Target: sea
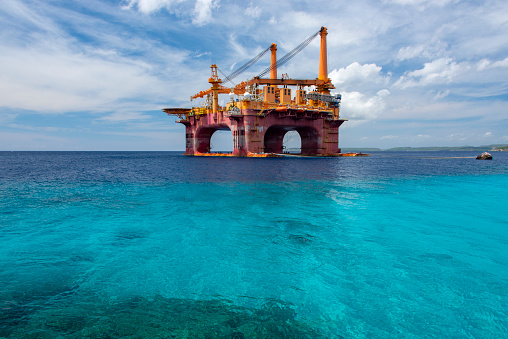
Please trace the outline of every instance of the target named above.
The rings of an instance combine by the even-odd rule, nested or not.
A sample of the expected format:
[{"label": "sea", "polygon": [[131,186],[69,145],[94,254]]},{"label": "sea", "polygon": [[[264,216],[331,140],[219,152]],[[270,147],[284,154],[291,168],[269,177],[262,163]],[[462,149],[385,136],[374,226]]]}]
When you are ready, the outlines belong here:
[{"label": "sea", "polygon": [[476,152],[374,152],[368,157],[314,158],[263,158],[187,157],[178,152],[0,152],[0,338],[450,338],[508,338],[508,152],[493,152],[493,161],[475,160]]}]

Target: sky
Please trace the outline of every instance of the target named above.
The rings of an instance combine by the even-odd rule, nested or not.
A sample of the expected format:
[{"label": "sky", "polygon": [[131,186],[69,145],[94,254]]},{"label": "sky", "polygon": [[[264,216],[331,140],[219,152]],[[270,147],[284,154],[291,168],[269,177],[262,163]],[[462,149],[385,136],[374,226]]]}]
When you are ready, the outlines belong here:
[{"label": "sky", "polygon": [[[379,148],[508,144],[508,2],[504,0],[467,1],[455,0],[373,0],[341,1],[259,0],[255,1],[219,0],[3,0],[0,4],[0,151],[80,151],[184,151],[185,127],[160,110],[167,107],[191,107],[190,96],[209,87],[210,65],[215,62],[223,73],[229,74],[273,43],[277,44],[279,58],[324,26],[328,29],[328,72],[336,89],[332,92],[342,94],[341,117],[349,119],[340,128],[340,147],[375,147]],[[279,74],[287,73],[290,78],[314,78],[318,76],[319,39],[315,39],[307,48],[278,70]],[[238,82],[256,76],[269,65],[271,57],[267,55],[233,82]],[[214,147],[226,147],[232,138],[228,133],[216,138]],[[218,100],[224,103],[229,97],[225,95]]]}]

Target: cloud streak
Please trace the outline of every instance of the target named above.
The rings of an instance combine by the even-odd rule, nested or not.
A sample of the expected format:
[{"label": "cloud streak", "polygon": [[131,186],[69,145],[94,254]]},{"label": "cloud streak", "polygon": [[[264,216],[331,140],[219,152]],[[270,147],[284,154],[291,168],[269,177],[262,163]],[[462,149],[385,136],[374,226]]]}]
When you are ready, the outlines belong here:
[{"label": "cloud streak", "polygon": [[163,8],[170,10],[173,6],[184,1],[180,0],[129,0],[121,7],[124,9],[131,9],[135,8],[139,11],[145,14],[150,14],[157,11],[161,10]]}]

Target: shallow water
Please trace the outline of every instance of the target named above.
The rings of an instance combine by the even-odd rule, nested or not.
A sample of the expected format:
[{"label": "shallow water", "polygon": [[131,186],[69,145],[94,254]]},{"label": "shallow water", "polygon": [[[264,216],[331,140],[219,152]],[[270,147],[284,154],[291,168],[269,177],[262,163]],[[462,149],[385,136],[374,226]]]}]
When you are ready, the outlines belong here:
[{"label": "shallow water", "polygon": [[508,216],[503,212],[508,204],[508,154],[496,152],[492,161],[476,161],[471,152],[378,152],[367,158],[295,159],[197,158],[170,152],[2,152],[0,160],[0,337],[69,337],[266,338],[419,338],[423,337],[508,338]]}]

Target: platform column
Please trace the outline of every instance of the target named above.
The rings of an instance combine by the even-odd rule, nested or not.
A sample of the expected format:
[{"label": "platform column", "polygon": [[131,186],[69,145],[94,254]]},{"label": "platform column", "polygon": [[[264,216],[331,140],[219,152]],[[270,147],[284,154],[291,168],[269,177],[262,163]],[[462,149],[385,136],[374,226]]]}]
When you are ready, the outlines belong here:
[{"label": "platform column", "polygon": [[185,122],[187,123],[184,123],[186,132],[185,143],[185,154],[188,155],[192,155],[196,153],[195,134],[195,128],[189,122]]},{"label": "platform column", "polygon": [[244,122],[245,132],[245,147],[247,154],[248,152],[255,153],[259,153],[263,151],[262,144],[263,128],[262,126],[258,126],[257,121],[258,117],[254,115],[250,115],[248,116],[244,116],[245,124]]},{"label": "platform column", "polygon": [[319,70],[319,74],[318,78],[321,80],[327,80],[328,78],[327,63],[327,42],[326,44],[327,29],[326,27],[322,27],[320,33],[321,38],[320,45],[320,49]]},{"label": "platform column", "polygon": [[277,46],[276,44],[272,44],[270,48],[271,52],[271,66],[270,79],[277,79],[277,58],[276,56]]},{"label": "platform column", "polygon": [[327,127],[325,126],[323,130],[323,154],[334,154],[338,153],[338,127]]},{"label": "platform column", "polygon": [[339,129],[340,125],[345,121],[343,120],[333,120],[331,121],[324,121],[323,132],[323,146],[324,154],[334,154],[342,152],[339,147]]},{"label": "platform column", "polygon": [[247,154],[247,150],[245,144],[245,129],[242,127],[235,126],[235,128],[232,128],[233,138],[233,155],[238,156],[246,156]]}]

